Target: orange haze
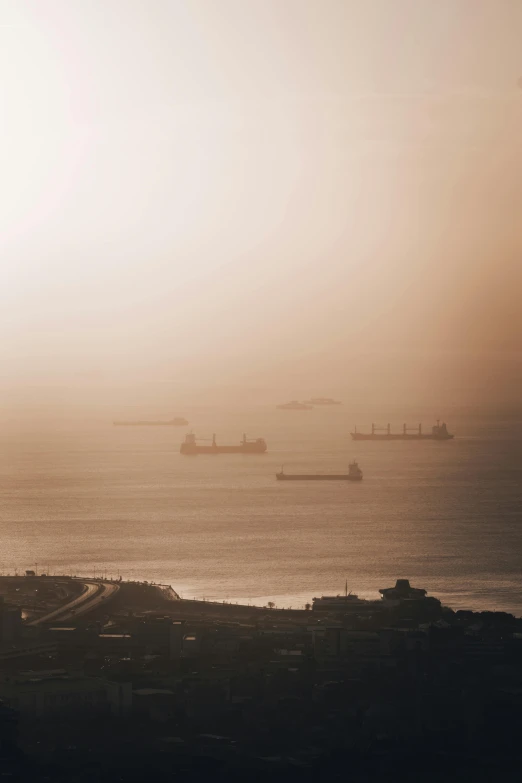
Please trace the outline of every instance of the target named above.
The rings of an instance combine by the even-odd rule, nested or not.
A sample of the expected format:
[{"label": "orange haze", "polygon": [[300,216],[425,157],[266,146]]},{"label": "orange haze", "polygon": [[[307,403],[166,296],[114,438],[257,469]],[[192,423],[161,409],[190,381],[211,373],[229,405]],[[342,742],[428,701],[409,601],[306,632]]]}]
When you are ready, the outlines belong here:
[{"label": "orange haze", "polygon": [[3,0],[0,9],[0,245],[1,393],[6,401],[101,399],[113,389],[114,399],[157,395],[235,395],[273,402],[290,394],[340,393],[364,400],[516,405],[522,392],[521,248],[522,170],[522,3],[518,0],[136,0]]}]

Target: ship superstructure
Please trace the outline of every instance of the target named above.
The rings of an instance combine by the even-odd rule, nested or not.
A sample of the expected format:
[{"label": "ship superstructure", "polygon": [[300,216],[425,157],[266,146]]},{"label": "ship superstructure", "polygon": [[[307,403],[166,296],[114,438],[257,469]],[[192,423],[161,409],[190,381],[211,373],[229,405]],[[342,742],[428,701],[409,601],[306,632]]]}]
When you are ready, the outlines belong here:
[{"label": "ship superstructure", "polygon": [[352,439],[357,440],[377,440],[381,441],[392,440],[446,440],[453,439],[454,435],[449,433],[445,422],[440,423],[437,419],[437,424],[432,427],[431,432],[423,433],[421,424],[414,428],[410,428],[405,423],[401,432],[392,432],[390,424],[385,427],[378,426],[372,423],[371,428],[371,433],[367,433],[359,432],[356,426],[351,434]]}]

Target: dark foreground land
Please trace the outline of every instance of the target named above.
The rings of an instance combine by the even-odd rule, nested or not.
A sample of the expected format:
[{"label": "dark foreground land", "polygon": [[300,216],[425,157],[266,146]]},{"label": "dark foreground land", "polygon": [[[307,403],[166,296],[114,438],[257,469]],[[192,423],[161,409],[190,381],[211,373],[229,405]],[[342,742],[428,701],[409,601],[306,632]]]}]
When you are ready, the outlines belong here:
[{"label": "dark foreground land", "polygon": [[[67,622],[19,623],[19,605],[41,592],[23,582],[20,590],[4,590],[0,629],[0,781],[155,781],[295,781],[496,781],[516,773],[522,762],[522,621],[506,613],[451,611],[432,598],[396,600],[337,612],[269,610],[180,600],[154,586],[123,583],[78,616],[64,611]],[[80,590],[59,583],[59,588],[48,588],[53,611],[60,595],[65,602]],[[38,605],[39,616],[45,618],[45,607]]]}]

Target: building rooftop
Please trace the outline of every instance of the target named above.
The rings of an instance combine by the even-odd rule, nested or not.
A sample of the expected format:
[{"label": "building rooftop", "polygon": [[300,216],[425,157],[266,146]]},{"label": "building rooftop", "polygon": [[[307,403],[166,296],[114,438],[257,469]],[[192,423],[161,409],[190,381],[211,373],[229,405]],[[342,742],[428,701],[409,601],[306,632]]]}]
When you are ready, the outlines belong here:
[{"label": "building rooftop", "polygon": [[408,579],[397,579],[394,587],[380,589],[379,591],[385,600],[421,599],[425,597],[428,592],[424,589],[411,587],[410,583]]},{"label": "building rooftop", "polygon": [[152,688],[142,688],[140,689],[133,690],[133,694],[140,696],[165,695],[174,695],[173,691],[168,689]]}]

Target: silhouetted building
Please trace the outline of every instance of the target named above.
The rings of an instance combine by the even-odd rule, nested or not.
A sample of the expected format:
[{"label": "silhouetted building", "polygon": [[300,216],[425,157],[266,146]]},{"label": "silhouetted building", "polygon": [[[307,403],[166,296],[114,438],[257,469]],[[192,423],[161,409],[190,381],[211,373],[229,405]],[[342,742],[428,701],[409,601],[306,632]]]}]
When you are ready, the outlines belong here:
[{"label": "silhouetted building", "polygon": [[20,635],[22,624],[22,619],[20,607],[10,606],[5,603],[3,596],[0,596],[0,644],[7,642],[14,642]]},{"label": "silhouetted building", "polygon": [[401,601],[403,600],[422,599],[426,598],[427,591],[419,588],[412,588],[408,579],[397,579],[394,587],[382,589],[379,590],[384,600]]},{"label": "silhouetted building", "polygon": [[3,762],[13,754],[15,750],[17,741],[18,717],[17,712],[0,700],[0,763],[1,775],[3,771]]},{"label": "silhouetted building", "polygon": [[96,677],[87,677],[53,671],[36,673],[20,674],[0,681],[0,698],[5,705],[15,710],[21,715],[32,717],[50,716],[60,714],[80,714],[88,712],[111,712],[116,715],[123,715],[130,708],[132,700],[130,683],[115,683]]}]

